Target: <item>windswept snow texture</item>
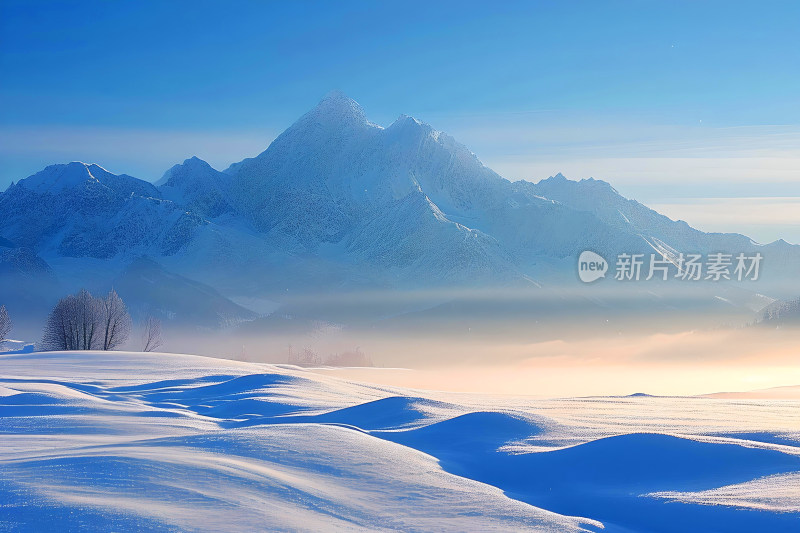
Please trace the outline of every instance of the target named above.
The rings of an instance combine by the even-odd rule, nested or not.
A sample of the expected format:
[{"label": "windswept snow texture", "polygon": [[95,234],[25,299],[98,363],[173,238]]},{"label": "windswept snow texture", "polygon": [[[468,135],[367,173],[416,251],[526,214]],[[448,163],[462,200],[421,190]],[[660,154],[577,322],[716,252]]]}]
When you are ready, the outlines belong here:
[{"label": "windswept snow texture", "polygon": [[112,352],[67,352],[0,356],[0,530],[205,531],[603,531],[619,532],[716,531],[797,531],[800,526],[800,400],[633,397],[549,400],[436,393],[365,385],[286,366],[262,365],[183,355]]}]

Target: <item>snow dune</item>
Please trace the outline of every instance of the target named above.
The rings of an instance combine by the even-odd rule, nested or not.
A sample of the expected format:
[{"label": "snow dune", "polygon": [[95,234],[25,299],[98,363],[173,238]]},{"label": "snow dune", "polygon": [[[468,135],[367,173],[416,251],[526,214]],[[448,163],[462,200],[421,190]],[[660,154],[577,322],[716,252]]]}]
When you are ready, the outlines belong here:
[{"label": "snow dune", "polygon": [[738,399],[633,397],[549,400],[447,394],[362,384],[287,366],[254,364],[185,355],[108,352],[66,352],[0,356],[0,530],[201,531],[743,531],[797,531],[800,524],[800,494],[796,488],[800,469],[800,402]]}]

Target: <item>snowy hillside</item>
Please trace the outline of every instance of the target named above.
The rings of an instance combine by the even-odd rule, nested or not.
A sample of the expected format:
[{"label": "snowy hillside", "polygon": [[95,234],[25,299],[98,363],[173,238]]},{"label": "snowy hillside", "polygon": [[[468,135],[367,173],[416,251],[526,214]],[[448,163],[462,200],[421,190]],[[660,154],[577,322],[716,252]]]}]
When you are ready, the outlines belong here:
[{"label": "snowy hillside", "polygon": [[800,525],[800,421],[798,400],[629,397],[547,400],[437,393],[364,385],[290,367],[251,364],[186,355],[109,352],[67,352],[0,356],[0,502],[0,530],[141,530],[441,531],[790,532]]}]

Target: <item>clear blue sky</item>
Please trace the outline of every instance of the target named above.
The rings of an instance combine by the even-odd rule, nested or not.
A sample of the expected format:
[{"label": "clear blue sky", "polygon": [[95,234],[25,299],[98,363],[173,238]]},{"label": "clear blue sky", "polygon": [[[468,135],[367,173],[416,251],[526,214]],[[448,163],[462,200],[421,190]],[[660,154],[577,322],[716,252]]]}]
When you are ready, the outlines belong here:
[{"label": "clear blue sky", "polygon": [[400,2],[204,1],[52,2],[4,0],[0,3],[0,188],[49,164],[77,159],[95,161],[112,171],[154,180],[170,165],[196,154],[219,168],[263,150],[272,138],[332,89],[340,89],[361,103],[373,121],[386,125],[403,112],[418,117],[467,144],[486,163],[511,179],[538,179],[560,171],[572,176],[606,178],[624,192],[650,202],[668,204],[678,197],[722,196],[719,185],[730,187],[730,196],[800,196],[800,61],[800,2],[664,1],[597,2]]}]

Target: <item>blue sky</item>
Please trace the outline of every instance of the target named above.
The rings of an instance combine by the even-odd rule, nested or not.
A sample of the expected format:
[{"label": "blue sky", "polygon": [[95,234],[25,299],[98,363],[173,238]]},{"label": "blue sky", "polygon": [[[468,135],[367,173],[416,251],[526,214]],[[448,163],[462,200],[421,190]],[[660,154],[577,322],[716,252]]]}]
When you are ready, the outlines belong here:
[{"label": "blue sky", "polygon": [[[219,168],[261,151],[280,132],[333,88],[342,90],[362,104],[373,122],[386,125],[405,112],[448,132],[471,148],[486,164],[510,179],[539,179],[560,171],[575,179],[591,176],[608,180],[621,191],[707,229],[745,230],[764,241],[779,236],[800,241],[800,221],[791,217],[792,206],[800,208],[800,31],[800,2],[633,1],[627,2],[314,2],[288,1],[48,2],[4,0],[0,4],[0,188],[53,162],[88,159],[116,172],[154,180],[173,164],[195,154]],[[727,198],[770,197],[749,203],[762,205],[740,221],[723,218]],[[774,219],[776,197],[790,205],[779,220]]]}]

